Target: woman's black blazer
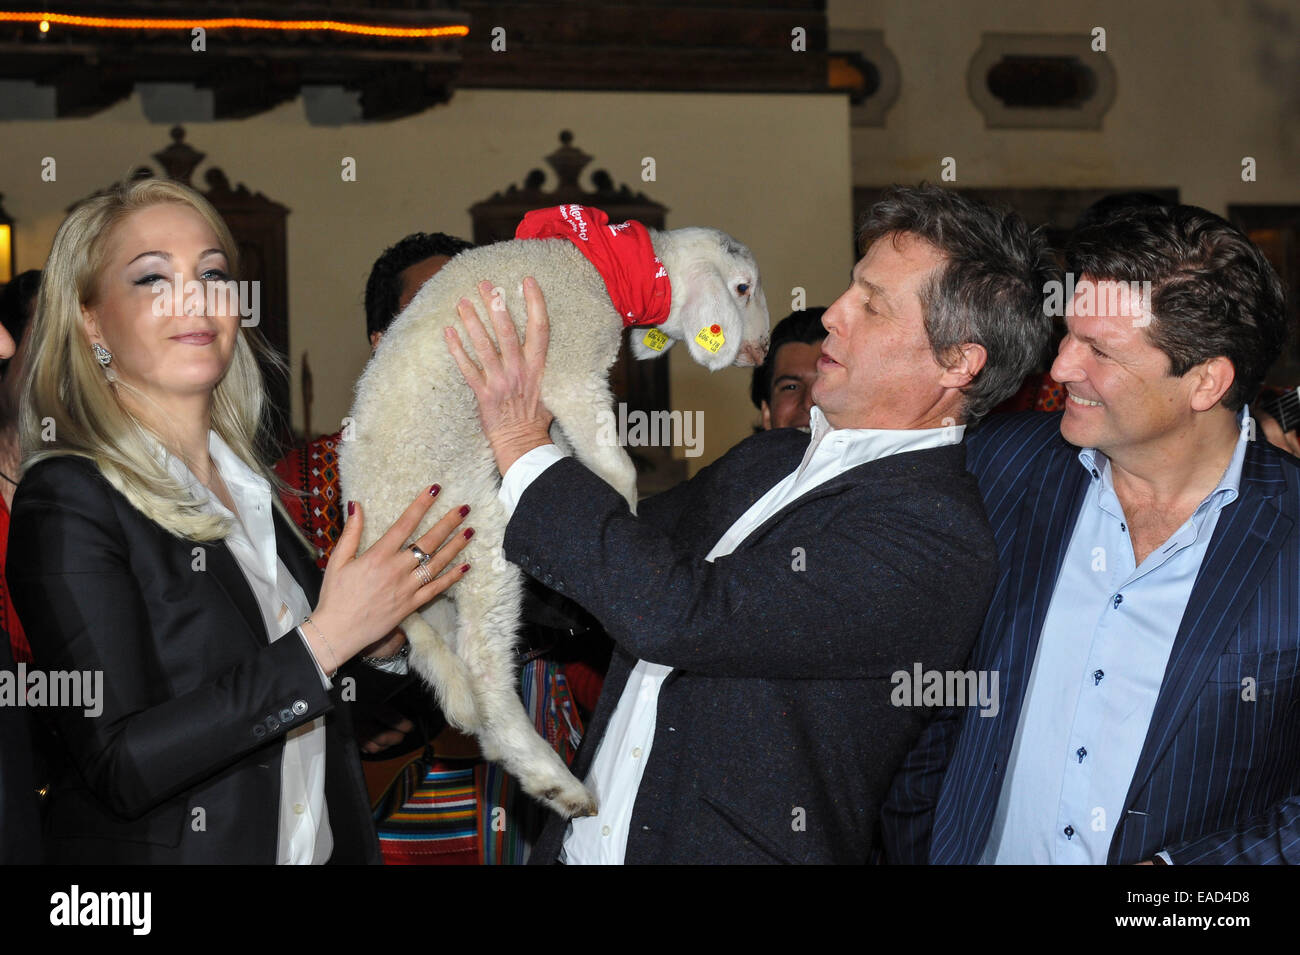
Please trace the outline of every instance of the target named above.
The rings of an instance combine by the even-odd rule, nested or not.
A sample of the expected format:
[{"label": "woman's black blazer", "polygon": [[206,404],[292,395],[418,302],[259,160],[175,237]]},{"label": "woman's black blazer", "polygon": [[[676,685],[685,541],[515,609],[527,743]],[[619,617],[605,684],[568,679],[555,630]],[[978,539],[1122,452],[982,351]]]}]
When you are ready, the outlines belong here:
[{"label": "woman's black blazer", "polygon": [[[283,741],[286,732],[323,714],[327,720],[326,796],[336,863],[378,863],[380,856],[349,716],[340,696],[348,681],[339,677],[327,693],[310,653],[296,633],[270,643],[254,596],[225,542],[200,543],[176,537],[137,511],[85,457],[64,456],[37,462],[21,480],[13,504],[7,571],[8,583],[39,669],[47,671],[103,671],[102,714],[92,718],[73,708],[48,708],[39,712],[52,728],[47,756],[51,776],[43,814],[46,861],[86,863],[275,863],[277,851]],[[320,574],[277,511],[274,518],[278,553],[314,607],[319,597]]]}]

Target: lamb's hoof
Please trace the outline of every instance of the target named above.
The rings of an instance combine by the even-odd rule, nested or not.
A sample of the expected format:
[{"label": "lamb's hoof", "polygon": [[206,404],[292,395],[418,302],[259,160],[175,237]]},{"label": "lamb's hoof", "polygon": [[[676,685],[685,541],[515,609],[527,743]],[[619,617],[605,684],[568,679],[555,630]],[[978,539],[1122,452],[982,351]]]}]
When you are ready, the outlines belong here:
[{"label": "lamb's hoof", "polygon": [[581,785],[575,781],[563,785],[550,788],[540,794],[540,798],[552,809],[565,818],[596,815],[599,808],[594,797]]}]

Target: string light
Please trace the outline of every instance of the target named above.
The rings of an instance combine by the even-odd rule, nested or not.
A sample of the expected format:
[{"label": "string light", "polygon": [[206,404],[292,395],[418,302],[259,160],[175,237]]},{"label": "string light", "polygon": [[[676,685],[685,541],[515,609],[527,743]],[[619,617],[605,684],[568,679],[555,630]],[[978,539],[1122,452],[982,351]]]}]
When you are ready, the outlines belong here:
[{"label": "string light", "polygon": [[200,28],[207,30],[238,29],[294,31],[323,31],[357,35],[402,38],[433,38],[469,35],[469,28],[465,25],[430,27],[401,27],[328,20],[278,20],[236,17],[203,19],[97,17],[41,12],[22,12],[0,11],[0,22],[37,22],[42,33],[49,32],[51,23],[63,26],[107,29],[166,30],[189,30]]}]

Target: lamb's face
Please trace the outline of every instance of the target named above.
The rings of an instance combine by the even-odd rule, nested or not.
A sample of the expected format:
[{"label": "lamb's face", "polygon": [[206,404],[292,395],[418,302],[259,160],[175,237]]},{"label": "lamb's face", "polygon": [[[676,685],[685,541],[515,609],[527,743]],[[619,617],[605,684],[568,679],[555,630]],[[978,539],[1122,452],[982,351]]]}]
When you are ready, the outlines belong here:
[{"label": "lamb's face", "polygon": [[[672,304],[670,314],[660,330],[674,340],[685,341],[694,361],[713,371],[731,364],[746,366],[760,365],[766,353],[769,335],[769,314],[755,259],[745,246],[716,229],[688,228],[662,234],[659,252],[672,284]],[[645,333],[638,330],[632,333],[631,344],[636,358],[658,357],[663,349],[653,350],[644,344]]]}]

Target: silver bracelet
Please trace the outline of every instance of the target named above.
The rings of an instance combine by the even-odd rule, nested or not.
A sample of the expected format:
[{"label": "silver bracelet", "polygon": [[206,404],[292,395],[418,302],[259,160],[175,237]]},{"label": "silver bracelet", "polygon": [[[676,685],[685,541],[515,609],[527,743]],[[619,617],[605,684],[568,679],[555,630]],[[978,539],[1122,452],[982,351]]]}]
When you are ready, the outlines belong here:
[{"label": "silver bracelet", "polygon": [[410,642],[404,644],[397,652],[391,655],[383,657],[373,657],[375,656],[362,657],[362,662],[374,666],[381,666],[394,663],[409,656],[410,652]]},{"label": "silver bracelet", "polygon": [[332,647],[323,633],[309,615],[303,622],[303,624],[310,624],[319,636],[321,640],[324,644],[335,664],[334,672],[328,676],[332,679],[337,673],[339,669],[339,665],[337,657]]}]

